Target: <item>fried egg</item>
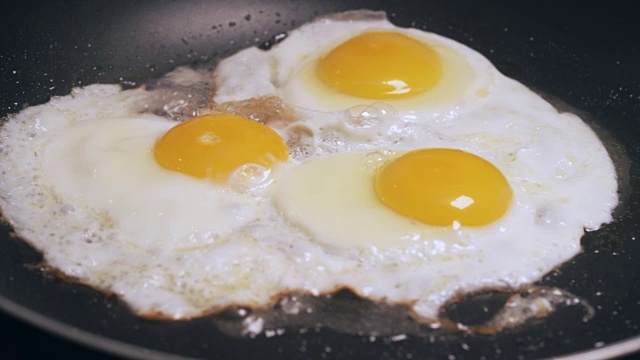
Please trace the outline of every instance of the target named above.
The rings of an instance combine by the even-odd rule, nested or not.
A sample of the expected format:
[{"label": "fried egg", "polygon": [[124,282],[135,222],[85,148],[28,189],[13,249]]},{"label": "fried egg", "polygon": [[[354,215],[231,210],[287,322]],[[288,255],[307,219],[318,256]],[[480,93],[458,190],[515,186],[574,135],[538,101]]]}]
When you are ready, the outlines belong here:
[{"label": "fried egg", "polygon": [[384,12],[354,11],[314,21],[290,32],[286,39],[267,51],[251,47],[221,61],[214,74],[216,90],[213,100],[220,103],[264,96],[278,96],[294,106],[327,112],[338,111],[382,101],[393,106],[406,120],[419,118],[423,121],[439,116],[465,111],[479,103],[490,93],[493,79],[492,65],[481,55],[462,44],[429,32],[398,27],[387,21]]},{"label": "fried egg", "polygon": [[[250,48],[222,61],[215,71],[215,102],[246,101],[293,108],[293,114],[277,111],[274,121],[257,121],[227,113],[211,112],[179,123],[152,113],[150,104],[158,101],[156,92],[143,89],[122,90],[117,85],[91,85],[9,117],[1,129],[0,168],[4,175],[0,180],[0,208],[20,236],[42,252],[48,265],[81,282],[119,296],[140,316],[174,319],[192,318],[234,306],[271,307],[286,293],[324,294],[347,288],[367,299],[411,306],[413,316],[424,321],[437,319],[439,308],[454,295],[495,287],[517,288],[535,281],[579,252],[583,230],[594,230],[612,219],[611,212],[618,202],[615,168],[599,138],[574,114],[561,113],[526,87],[500,74],[485,58],[456,42],[416,30],[397,28],[376,15],[374,19],[322,19],[300,28],[268,52]],[[408,71],[402,84],[374,87],[374,95],[333,78],[344,59],[354,59],[353,44],[357,53],[371,35],[374,43],[389,41],[417,48],[399,56],[433,63],[427,73]],[[258,96],[281,96],[283,103],[257,100]]]}]

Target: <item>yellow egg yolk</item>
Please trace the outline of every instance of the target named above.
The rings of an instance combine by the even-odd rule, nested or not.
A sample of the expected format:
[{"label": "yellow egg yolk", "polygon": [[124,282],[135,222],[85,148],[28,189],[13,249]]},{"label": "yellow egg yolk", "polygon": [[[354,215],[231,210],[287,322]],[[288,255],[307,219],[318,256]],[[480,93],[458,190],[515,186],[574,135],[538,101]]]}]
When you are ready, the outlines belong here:
[{"label": "yellow egg yolk", "polygon": [[445,226],[454,224],[476,226],[486,225],[498,219],[507,211],[512,199],[512,189],[503,174],[491,163],[477,156],[460,150],[435,148],[415,150],[389,161],[380,169],[375,178],[375,190],[379,199],[388,207],[403,215],[431,225]]},{"label": "yellow egg yolk", "polygon": [[269,168],[277,161],[286,161],[289,155],[286,143],[277,133],[267,126],[239,116],[222,113],[216,113],[197,117],[181,123],[175,126],[165,133],[156,143],[153,151],[156,161],[164,168],[199,178],[207,178],[217,181],[225,181],[236,169],[245,164],[256,164]]},{"label": "yellow egg yolk", "polygon": [[442,66],[438,54],[428,46],[416,40],[401,34],[393,32],[368,32],[353,38],[339,45],[318,61],[317,68],[317,76],[326,84],[343,93],[364,98],[379,99],[389,99],[412,96],[429,90],[437,83],[442,74]]}]

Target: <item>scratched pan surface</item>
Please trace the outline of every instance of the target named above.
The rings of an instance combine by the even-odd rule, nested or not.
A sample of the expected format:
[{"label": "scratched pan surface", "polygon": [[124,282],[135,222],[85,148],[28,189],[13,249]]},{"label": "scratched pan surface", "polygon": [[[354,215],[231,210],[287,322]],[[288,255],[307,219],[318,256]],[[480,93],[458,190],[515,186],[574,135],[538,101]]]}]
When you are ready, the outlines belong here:
[{"label": "scratched pan surface", "polygon": [[[61,281],[30,266],[39,263],[41,256],[19,240],[10,237],[11,228],[5,225],[0,230],[0,309],[29,327],[46,331],[39,337],[64,338],[69,349],[86,347],[98,352],[136,358],[169,358],[176,357],[238,359],[263,358],[307,358],[348,359],[449,357],[462,358],[541,358],[586,352],[595,359],[637,352],[640,347],[640,238],[640,167],[640,42],[636,41],[640,28],[630,5],[547,1],[518,4],[510,2],[438,1],[256,1],[245,0],[195,1],[105,1],[23,2],[4,12],[4,29],[0,34],[0,116],[16,112],[24,106],[44,103],[53,95],[67,95],[73,86],[101,83],[140,84],[181,65],[209,63],[247,46],[263,42],[321,14],[360,8],[386,10],[394,24],[412,26],[439,33],[468,45],[485,55],[504,73],[581,112],[615,152],[623,202],[615,212],[615,222],[583,237],[583,252],[538,283],[565,289],[586,300],[595,310],[595,316],[586,322],[582,312],[568,306],[543,320],[491,336],[440,330],[404,338],[359,336],[338,331],[319,320],[304,331],[291,326],[278,336],[236,337],[222,331],[212,317],[183,322],[144,321],[131,314],[117,299],[106,297],[90,288]],[[445,314],[453,320],[470,323],[483,317],[481,309],[504,300],[504,295],[486,295],[451,306]],[[358,309],[370,306],[346,295],[334,304]]]}]

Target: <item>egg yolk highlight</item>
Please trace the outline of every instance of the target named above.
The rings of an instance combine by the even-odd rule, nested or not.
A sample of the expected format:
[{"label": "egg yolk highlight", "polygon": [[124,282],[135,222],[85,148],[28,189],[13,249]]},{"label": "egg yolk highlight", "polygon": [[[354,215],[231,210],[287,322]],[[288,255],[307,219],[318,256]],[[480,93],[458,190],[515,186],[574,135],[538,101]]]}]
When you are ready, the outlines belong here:
[{"label": "egg yolk highlight", "polygon": [[375,178],[375,190],[379,199],[388,207],[403,215],[430,225],[443,226],[452,225],[456,222],[461,225],[479,226],[488,224],[498,219],[507,211],[512,199],[512,189],[503,174],[491,163],[475,155],[457,149],[421,149],[409,152],[388,162],[380,169]]},{"label": "egg yolk highlight", "polygon": [[183,173],[198,178],[209,178],[216,181],[225,181],[239,167],[245,164],[256,164],[269,168],[277,161],[288,161],[288,149],[284,139],[267,126],[239,116],[223,113],[217,113],[200,116],[181,123],[175,126],[168,131],[157,141],[153,150],[154,156],[159,165],[167,169]]},{"label": "egg yolk highlight", "polygon": [[368,32],[353,38],[339,45],[320,60],[317,65],[317,76],[326,84],[343,93],[364,98],[379,99],[388,99],[412,96],[429,90],[438,82],[442,74],[442,66],[438,54],[428,46],[416,40],[401,34],[393,32]]}]

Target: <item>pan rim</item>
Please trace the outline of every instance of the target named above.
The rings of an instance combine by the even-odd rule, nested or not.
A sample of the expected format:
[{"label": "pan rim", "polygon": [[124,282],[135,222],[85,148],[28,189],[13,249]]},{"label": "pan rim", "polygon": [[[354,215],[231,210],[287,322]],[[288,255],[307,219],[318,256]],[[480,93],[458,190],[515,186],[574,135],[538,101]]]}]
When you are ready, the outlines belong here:
[{"label": "pan rim", "polygon": [[63,321],[57,320],[43,315],[36,311],[0,296],[0,310],[6,314],[13,317],[26,322],[35,327],[48,333],[92,349],[98,350],[108,354],[127,357],[127,358],[138,359],[179,360],[191,360],[196,358],[182,356],[129,343],[107,337],[85,330],[75,327]]},{"label": "pan rim", "polygon": [[[174,354],[160,350],[156,350],[110,338],[88,331],[80,329],[62,321],[50,318],[22,305],[0,296],[0,310],[9,315],[24,321],[39,329],[83,346],[110,354],[135,359],[180,360],[192,360],[197,358]],[[592,360],[609,359],[632,354],[640,351],[640,334],[634,337],[610,343],[600,348],[590,349],[552,357],[557,360]]]}]

